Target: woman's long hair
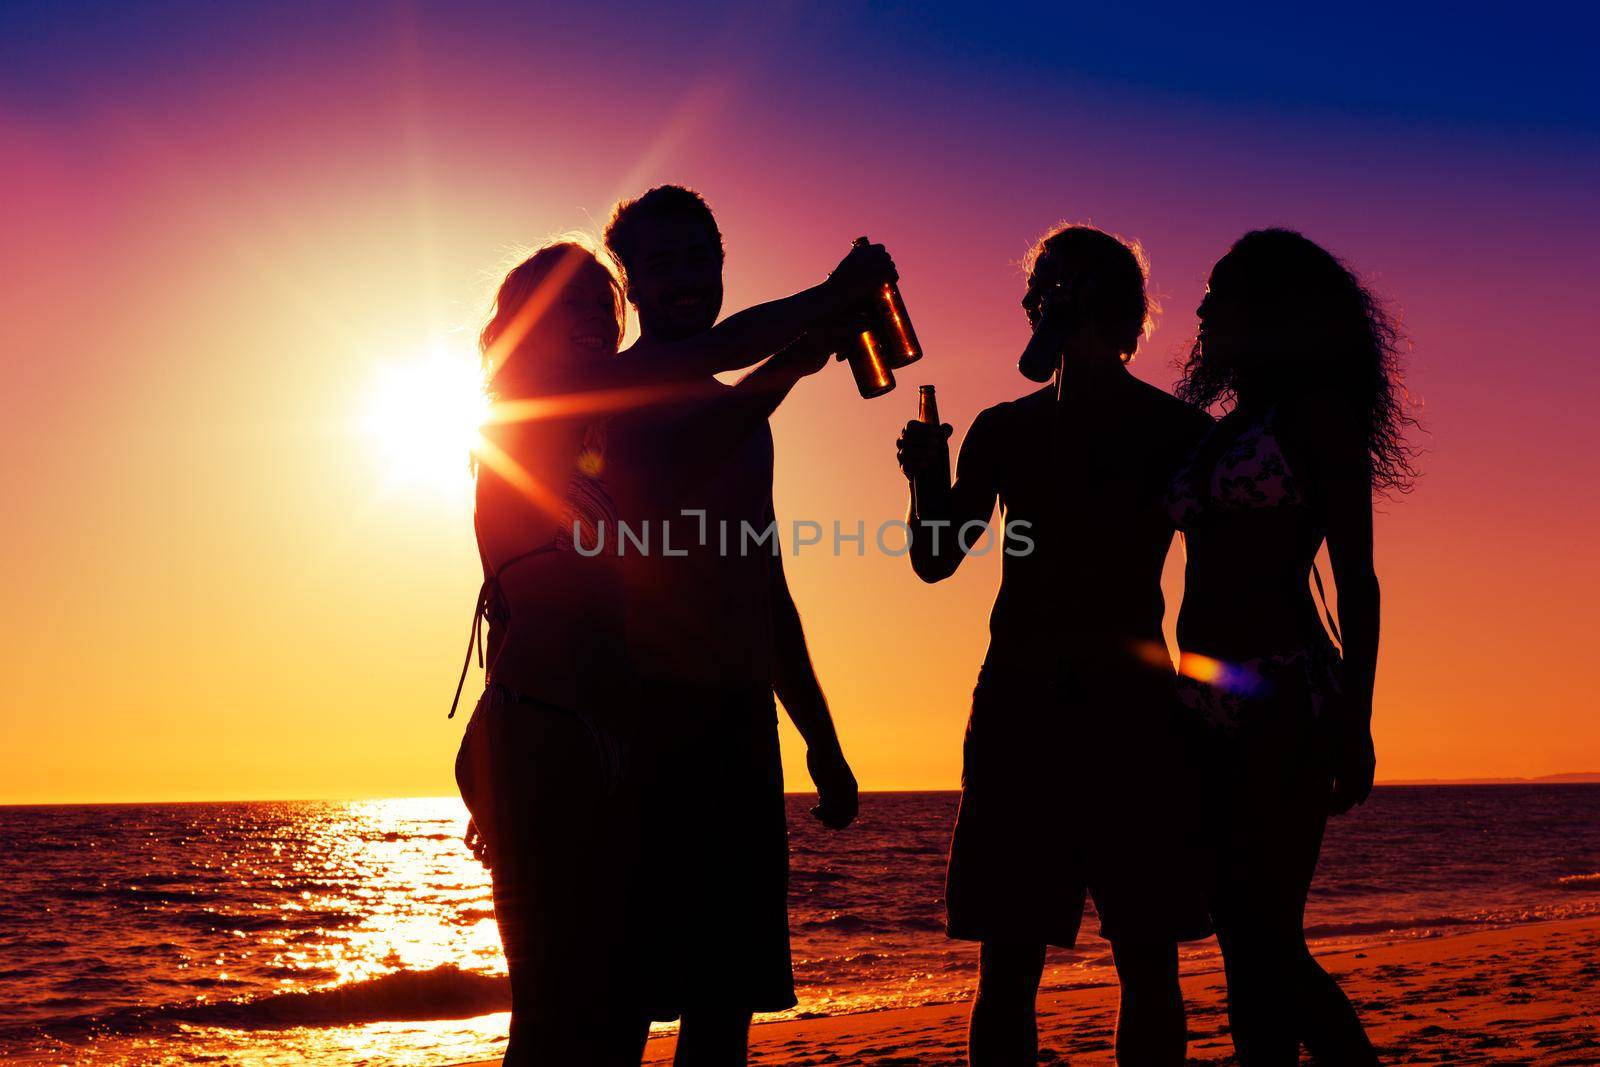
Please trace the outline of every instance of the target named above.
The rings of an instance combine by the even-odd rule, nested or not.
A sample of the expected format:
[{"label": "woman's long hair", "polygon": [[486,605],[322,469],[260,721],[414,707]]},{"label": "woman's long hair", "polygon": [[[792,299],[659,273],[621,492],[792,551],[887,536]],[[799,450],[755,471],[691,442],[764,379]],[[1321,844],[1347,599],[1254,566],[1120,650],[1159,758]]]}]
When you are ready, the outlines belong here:
[{"label": "woman's long hair", "polygon": [[[1362,420],[1374,491],[1407,493],[1417,474],[1412,462],[1415,452],[1405,439],[1406,428],[1416,425],[1403,385],[1400,362],[1403,338],[1394,317],[1341,260],[1297,231],[1273,228],[1251,231],[1234,243],[1226,257],[1229,295],[1247,303],[1248,315],[1285,336],[1294,335],[1296,352],[1279,354],[1278,374],[1267,380],[1286,390],[1309,391],[1345,399],[1353,416]],[[1219,404],[1229,408],[1239,400],[1240,368],[1207,352],[1198,336],[1185,360],[1176,393],[1183,400],[1207,409]]]},{"label": "woman's long hair", "polygon": [[604,269],[610,281],[620,339],[626,328],[626,304],[622,284],[607,257],[598,252],[593,242],[580,234],[570,234],[544,244],[511,269],[498,287],[489,319],[478,335],[485,389],[491,400],[501,399],[497,383],[498,374],[518,352],[537,318],[560,290],[565,281],[585,263],[592,263]]}]

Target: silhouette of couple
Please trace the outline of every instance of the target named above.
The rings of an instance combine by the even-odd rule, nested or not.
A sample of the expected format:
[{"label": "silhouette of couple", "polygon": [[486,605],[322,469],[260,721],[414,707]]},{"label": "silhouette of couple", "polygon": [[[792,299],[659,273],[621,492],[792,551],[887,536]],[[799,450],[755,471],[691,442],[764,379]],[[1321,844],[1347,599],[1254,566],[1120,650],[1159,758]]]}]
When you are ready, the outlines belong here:
[{"label": "silhouette of couple", "polygon": [[[1051,231],[1029,257],[1030,374],[1056,384],[981,413],[964,441],[952,485],[935,484],[951,427],[911,423],[899,439],[900,466],[916,481],[910,554],[916,573],[931,583],[954,573],[968,546],[923,524],[989,519],[997,499],[1007,522],[1030,521],[1035,550],[1007,557],[965,743],[962,801],[951,849],[947,899],[950,936],[983,942],[969,1048],[976,1067],[1036,1062],[1035,998],[1047,945],[1073,946],[1087,895],[1092,894],[1123,985],[1116,1053],[1121,1064],[1181,1064],[1187,1042],[1176,943],[1218,932],[1228,976],[1230,1020],[1242,1064],[1295,1063],[1302,1043],[1328,1063],[1373,1063],[1373,1052],[1349,1003],[1307,952],[1301,918],[1327,815],[1363,801],[1372,781],[1370,704],[1379,615],[1371,549],[1371,493],[1408,481],[1392,326],[1352,274],[1320,247],[1288,230],[1248,233],[1214,268],[1177,399],[1126,372],[1148,320],[1142,260],[1105,232],[1073,226]],[[854,247],[822,284],[720,321],[724,251],[716,219],[695,191],[665,185],[614,208],[604,241],[625,282],[581,240],[549,243],[504,279],[480,344],[495,412],[478,463],[476,530],[485,573],[467,657],[487,625],[486,684],[462,740],[455,771],[471,815],[468,842],[489,866],[514,999],[506,1064],[638,1064],[651,1019],[679,1019],[678,1065],[745,1064],[751,1014],[795,1005],[787,925],[787,848],[774,693],[804,738],[821,822],[842,829],[856,817],[857,791],[810,660],[778,551],[731,551],[712,531],[773,523],[771,411],[840,347],[855,309],[897,274],[881,245]],[[1162,642],[1160,570],[1177,528],[1189,549],[1177,674]],[[1321,624],[1306,579],[1326,538],[1346,624],[1342,662]],[[587,552],[609,529],[678,523],[693,518],[653,551]],[[619,354],[627,304],[638,310],[641,339]],[[712,375],[761,363],[734,387]]]}]

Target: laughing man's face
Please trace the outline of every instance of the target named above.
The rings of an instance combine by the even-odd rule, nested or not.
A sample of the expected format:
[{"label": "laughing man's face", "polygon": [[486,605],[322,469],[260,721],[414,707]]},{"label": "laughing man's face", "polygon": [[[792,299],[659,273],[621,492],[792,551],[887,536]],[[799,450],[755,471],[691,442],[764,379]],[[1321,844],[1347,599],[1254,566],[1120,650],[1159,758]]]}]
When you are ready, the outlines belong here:
[{"label": "laughing man's face", "polygon": [[722,258],[718,240],[701,221],[685,214],[645,218],[637,231],[632,267],[628,278],[629,296],[639,312],[641,330],[647,337],[674,341],[702,333],[716,323],[723,299]]}]

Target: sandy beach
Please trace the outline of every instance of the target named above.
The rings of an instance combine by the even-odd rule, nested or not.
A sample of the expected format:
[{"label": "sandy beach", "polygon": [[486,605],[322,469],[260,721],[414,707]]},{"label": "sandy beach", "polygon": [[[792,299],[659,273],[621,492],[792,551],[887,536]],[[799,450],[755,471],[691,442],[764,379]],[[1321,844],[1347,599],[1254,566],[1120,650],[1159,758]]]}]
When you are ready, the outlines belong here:
[{"label": "sandy beach", "polygon": [[[1323,955],[1324,965],[1338,977],[1362,1015],[1384,1062],[1413,1063],[1584,1065],[1600,1064],[1600,919],[1583,919],[1424,939]],[[752,1063],[807,1067],[826,1063],[867,1067],[959,1067],[965,1063],[965,1003],[757,1025],[752,1034]],[[1040,995],[1041,1063],[1111,1064],[1116,989],[1094,986]],[[1220,971],[1187,976],[1183,983],[1189,1010],[1191,1063],[1232,1063]],[[674,1038],[652,1039],[644,1063],[659,1066],[671,1062]]]}]

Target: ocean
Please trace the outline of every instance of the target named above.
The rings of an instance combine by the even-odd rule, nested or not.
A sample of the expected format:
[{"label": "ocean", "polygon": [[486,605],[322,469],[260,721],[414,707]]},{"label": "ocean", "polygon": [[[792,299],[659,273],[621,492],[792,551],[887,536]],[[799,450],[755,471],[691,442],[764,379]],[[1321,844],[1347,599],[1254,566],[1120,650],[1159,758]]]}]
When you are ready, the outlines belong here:
[{"label": "ocean", "polygon": [[[345,802],[225,803],[0,808],[0,1060],[10,1063],[432,1065],[495,1057],[503,1045],[508,997],[486,874],[459,841],[467,817],[458,800],[441,798]],[[1600,913],[1600,785],[1379,787],[1367,805],[1331,824],[1306,923],[1315,946],[1373,943]],[[811,797],[791,796],[792,928],[800,1013],[829,1014],[961,999],[969,993],[976,973],[976,946],[946,940],[942,932],[942,866],[957,797],[954,793],[865,794],[859,823],[841,834],[828,831],[806,815]],[[1049,988],[1115,980],[1091,915],[1077,952],[1053,952],[1044,980]],[[1184,946],[1186,970],[1216,967],[1215,942]]]}]

